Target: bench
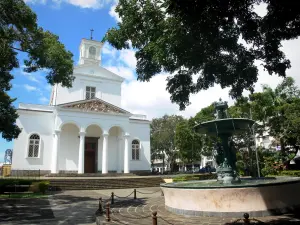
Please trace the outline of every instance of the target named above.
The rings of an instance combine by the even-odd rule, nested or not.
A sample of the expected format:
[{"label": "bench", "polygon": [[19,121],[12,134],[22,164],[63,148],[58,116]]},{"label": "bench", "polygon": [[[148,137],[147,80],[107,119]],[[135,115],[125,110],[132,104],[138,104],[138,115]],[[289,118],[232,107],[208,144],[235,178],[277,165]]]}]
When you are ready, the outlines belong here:
[{"label": "bench", "polygon": [[7,185],[7,187],[14,187],[15,189],[15,191],[8,192],[4,192],[4,194],[8,194],[9,196],[9,197],[13,194],[25,194],[25,196],[29,196],[27,195],[34,193],[31,191],[27,191],[23,192],[17,191],[17,188],[28,188],[31,186],[29,185],[19,185],[15,184],[13,185]]},{"label": "bench", "polygon": [[30,191],[29,191],[25,192],[4,192],[4,194],[8,194],[9,196],[9,197],[14,194],[25,194],[25,196],[29,196],[29,195],[34,193]]}]

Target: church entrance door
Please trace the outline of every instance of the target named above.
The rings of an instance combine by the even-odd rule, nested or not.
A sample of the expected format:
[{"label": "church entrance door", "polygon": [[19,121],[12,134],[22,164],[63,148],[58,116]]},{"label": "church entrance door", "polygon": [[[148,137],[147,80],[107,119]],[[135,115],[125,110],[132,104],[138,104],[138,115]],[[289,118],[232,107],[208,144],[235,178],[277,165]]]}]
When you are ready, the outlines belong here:
[{"label": "church entrance door", "polygon": [[97,147],[98,139],[96,138],[86,138],[85,141],[85,147],[84,164],[84,173],[95,173],[97,169],[96,162],[97,164]]}]

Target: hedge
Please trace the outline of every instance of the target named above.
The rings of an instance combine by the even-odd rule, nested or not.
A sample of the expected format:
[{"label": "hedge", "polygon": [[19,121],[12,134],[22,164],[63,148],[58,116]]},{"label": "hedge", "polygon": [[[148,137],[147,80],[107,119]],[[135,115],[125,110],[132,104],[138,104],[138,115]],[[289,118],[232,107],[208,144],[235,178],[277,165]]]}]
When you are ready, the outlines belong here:
[{"label": "hedge", "polygon": [[0,193],[6,192],[7,186],[16,185],[30,185],[29,190],[34,192],[38,192],[45,193],[45,192],[48,188],[49,184],[49,181],[28,180],[23,179],[0,179]]},{"label": "hedge", "polygon": [[279,174],[283,176],[293,176],[300,177],[300,170],[284,170],[279,173]]},{"label": "hedge", "polygon": [[173,178],[173,182],[180,182],[187,181],[198,180],[202,180],[217,179],[217,174],[200,174],[194,175],[194,174],[192,175],[188,175],[180,176]]}]

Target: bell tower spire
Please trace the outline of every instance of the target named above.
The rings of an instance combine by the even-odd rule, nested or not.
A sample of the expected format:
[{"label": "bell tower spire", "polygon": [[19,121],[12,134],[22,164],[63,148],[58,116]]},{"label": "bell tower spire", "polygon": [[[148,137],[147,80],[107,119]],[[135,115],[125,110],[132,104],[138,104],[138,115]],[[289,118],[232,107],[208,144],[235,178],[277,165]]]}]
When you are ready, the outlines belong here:
[{"label": "bell tower spire", "polygon": [[93,40],[93,35],[94,29],[92,29],[90,30],[91,34],[90,39],[85,39],[84,37],[81,41],[80,48],[79,46],[80,52],[79,65],[90,64],[91,66],[91,64],[101,65],[101,52],[103,45],[103,43],[99,41]]}]

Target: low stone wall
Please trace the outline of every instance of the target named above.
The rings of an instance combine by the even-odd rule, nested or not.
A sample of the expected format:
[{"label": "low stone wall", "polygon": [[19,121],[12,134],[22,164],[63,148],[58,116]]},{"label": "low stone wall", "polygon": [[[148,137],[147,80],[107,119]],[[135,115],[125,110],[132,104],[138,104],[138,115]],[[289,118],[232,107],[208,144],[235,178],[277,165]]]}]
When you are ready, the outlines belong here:
[{"label": "low stone wall", "polygon": [[184,187],[169,188],[161,186],[164,194],[166,209],[174,213],[179,214],[194,216],[230,217],[238,217],[244,213],[249,213],[251,217],[259,217],[285,213],[291,211],[299,210],[300,202],[300,182],[293,182],[289,183],[281,183],[264,186],[246,187],[206,188],[200,189]]},{"label": "low stone wall", "polygon": [[48,170],[16,170],[12,169],[11,172],[10,176],[13,177],[35,177],[44,176],[50,173],[52,171]]}]

